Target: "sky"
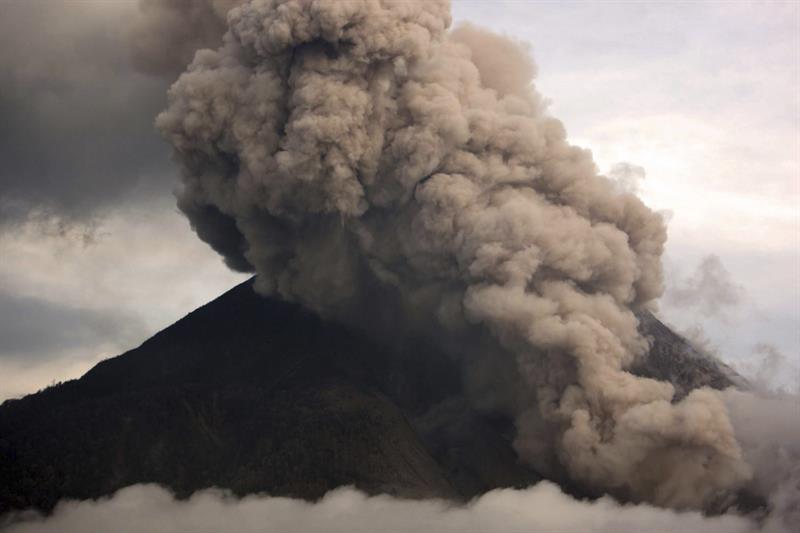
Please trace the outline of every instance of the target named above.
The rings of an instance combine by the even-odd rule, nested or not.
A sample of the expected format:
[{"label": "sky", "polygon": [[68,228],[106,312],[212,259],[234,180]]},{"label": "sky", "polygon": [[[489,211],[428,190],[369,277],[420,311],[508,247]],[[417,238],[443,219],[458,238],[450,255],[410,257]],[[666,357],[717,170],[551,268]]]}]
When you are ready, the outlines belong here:
[{"label": "sky", "polygon": [[[564,122],[571,142],[591,149],[598,167],[665,215],[669,231],[665,264],[667,291],[660,304],[659,316],[752,378],[793,391],[800,387],[800,4],[793,2],[750,3],[746,2],[499,2],[457,1],[452,4],[455,24],[466,22],[485,26],[528,44],[538,67],[537,89],[549,99],[551,113]],[[196,237],[173,203],[178,171],[151,121],[166,104],[165,92],[175,74],[135,66],[127,35],[138,5],[135,1],[31,2],[0,0],[5,16],[0,19],[0,237],[0,400],[27,394],[55,382],[78,377],[99,360],[124,352],[248,276],[227,270],[221,259]]]}]

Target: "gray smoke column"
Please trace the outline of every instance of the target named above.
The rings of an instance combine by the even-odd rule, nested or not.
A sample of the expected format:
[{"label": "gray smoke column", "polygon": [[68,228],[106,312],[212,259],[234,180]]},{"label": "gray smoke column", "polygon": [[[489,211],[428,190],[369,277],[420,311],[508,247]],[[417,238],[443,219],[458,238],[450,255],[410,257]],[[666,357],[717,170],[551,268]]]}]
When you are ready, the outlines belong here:
[{"label": "gray smoke column", "polygon": [[256,0],[230,10],[224,44],[217,50],[201,50],[169,92],[169,105],[156,124],[173,146],[184,175],[178,202],[198,233],[236,269],[257,271],[259,291],[300,302],[326,316],[354,323],[379,335],[415,333],[431,336],[461,361],[475,400],[506,410],[518,420],[517,448],[524,459],[544,470],[562,470],[589,489],[681,508],[717,505],[750,476],[718,393],[698,389],[674,404],[671,384],[634,376],[625,370],[649,345],[638,333],[634,311],[662,293],[661,253],[667,235],[661,217],[598,173],[589,151],[568,144],[562,123],[546,114],[545,104],[531,84],[535,69],[526,51],[513,41],[470,26],[448,33],[450,14],[447,2]]}]

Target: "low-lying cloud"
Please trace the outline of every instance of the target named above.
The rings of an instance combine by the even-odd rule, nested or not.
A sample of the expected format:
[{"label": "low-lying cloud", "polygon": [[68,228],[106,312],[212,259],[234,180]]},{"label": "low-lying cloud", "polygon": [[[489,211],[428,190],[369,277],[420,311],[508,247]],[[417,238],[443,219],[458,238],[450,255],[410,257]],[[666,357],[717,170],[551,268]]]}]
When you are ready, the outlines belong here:
[{"label": "low-lying cloud", "polygon": [[200,532],[318,532],[334,533],[423,531],[504,533],[542,531],[603,531],[621,533],[688,531],[695,533],[744,533],[754,530],[754,524],[745,518],[731,516],[707,517],[697,512],[678,513],[645,505],[623,506],[606,497],[593,502],[575,500],[561,492],[557,486],[547,481],[524,490],[494,490],[464,506],[438,501],[401,500],[388,496],[369,496],[350,488],[335,489],[317,503],[255,495],[239,499],[224,491],[216,490],[201,491],[184,501],[176,500],[169,491],[155,485],[136,485],[117,492],[113,497],[94,501],[61,503],[49,519],[34,518],[8,527],[8,533],[83,533],[87,531],[113,531],[129,533],[147,533],[185,531]]}]

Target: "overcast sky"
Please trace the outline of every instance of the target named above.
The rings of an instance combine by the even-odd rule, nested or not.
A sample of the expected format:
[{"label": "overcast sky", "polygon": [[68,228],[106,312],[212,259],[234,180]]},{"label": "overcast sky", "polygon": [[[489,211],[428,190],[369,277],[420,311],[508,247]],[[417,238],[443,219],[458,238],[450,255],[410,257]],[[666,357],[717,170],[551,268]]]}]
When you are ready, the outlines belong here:
[{"label": "overcast sky", "polygon": [[[573,143],[590,148],[600,169],[638,193],[670,220],[666,265],[669,289],[661,304],[661,315],[678,329],[698,338],[704,336],[723,358],[747,373],[796,391],[800,382],[800,12],[799,3],[698,2],[640,3],[455,1],[454,20],[483,25],[529,43],[539,69],[537,88],[550,99],[551,113],[563,121]],[[152,129],[152,118],[163,106],[170,76],[139,72],[131,64],[126,31],[137,2],[31,2],[0,0],[0,161],[0,399],[32,392],[54,381],[78,377],[100,359],[121,353],[248,276],[229,272],[218,257],[194,236],[170,194],[178,182],[165,145]]]}]

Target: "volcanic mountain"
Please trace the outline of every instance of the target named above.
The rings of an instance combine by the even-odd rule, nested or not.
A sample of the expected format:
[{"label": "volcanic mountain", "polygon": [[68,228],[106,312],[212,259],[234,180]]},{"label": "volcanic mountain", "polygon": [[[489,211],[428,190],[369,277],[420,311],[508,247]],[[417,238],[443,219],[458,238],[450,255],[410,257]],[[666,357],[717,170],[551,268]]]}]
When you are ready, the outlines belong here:
[{"label": "volcanic mountain", "polygon": [[[147,340],[140,347],[100,363],[82,377],[0,405],[0,513],[27,507],[51,510],[60,498],[83,499],[100,497],[135,483],[160,483],[182,497],[210,485],[230,489],[236,494],[263,493],[313,499],[338,486],[351,485],[370,493],[386,493],[409,497],[439,497],[461,500],[498,487],[522,487],[542,478],[519,461],[512,445],[514,421],[472,408],[463,393],[457,364],[425,341],[381,342],[355,330],[322,319],[297,305],[256,295],[252,279],[236,287]],[[632,372],[671,381],[680,395],[699,386],[723,388],[737,383],[738,376],[718,361],[697,351],[650,313],[639,315],[643,333],[651,337],[652,350]]]}]

